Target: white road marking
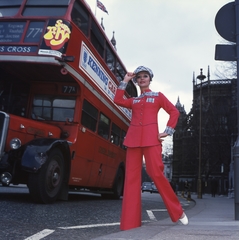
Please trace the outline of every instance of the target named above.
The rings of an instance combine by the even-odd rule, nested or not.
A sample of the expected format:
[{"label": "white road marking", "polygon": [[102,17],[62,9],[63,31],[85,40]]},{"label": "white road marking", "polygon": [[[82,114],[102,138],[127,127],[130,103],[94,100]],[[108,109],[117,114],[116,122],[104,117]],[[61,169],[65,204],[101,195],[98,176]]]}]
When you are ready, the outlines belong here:
[{"label": "white road marking", "polygon": [[[118,222],[114,222],[116,223],[97,224],[85,225],[74,226],[66,227],[57,227],[60,229],[65,229],[63,230],[72,229],[81,229],[90,228],[99,227],[112,226],[116,226],[121,224]],[[23,240],[40,240],[45,237],[53,233],[56,230],[45,229]],[[151,221],[157,221],[153,213],[153,211],[167,211],[167,209],[153,209],[151,210],[147,210],[147,213]],[[147,220],[143,221],[141,222],[151,222]]]},{"label": "white road marking", "polygon": [[45,229],[41,231],[23,240],[39,240],[49,235],[55,231],[56,230]]},{"label": "white road marking", "polygon": [[150,220],[154,221],[158,221],[157,220],[153,213],[154,211],[158,211],[163,212],[168,210],[166,209],[154,209],[150,210],[146,210],[147,213],[150,219]]},{"label": "white road marking", "polygon": [[[89,228],[98,227],[113,226],[120,225],[120,223],[118,222],[114,223],[99,224],[85,225],[76,226],[66,227],[58,227],[58,228],[66,230],[69,229],[80,229]],[[23,240],[40,240],[49,235],[53,233],[56,230],[45,229],[44,230],[33,235]],[[151,222],[146,220],[141,222]]]},{"label": "white road marking", "polygon": [[[113,223],[99,224],[83,225],[76,226],[66,227],[59,227],[57,228],[64,229],[77,229],[90,228],[99,227],[112,226],[116,226],[121,224],[118,222],[115,223]],[[151,222],[147,220],[143,221],[141,222]]]},{"label": "white road marking", "polygon": [[99,224],[85,225],[76,226],[66,227],[58,227],[61,229],[76,229],[89,228],[96,227],[111,226],[115,226],[121,224],[118,222],[114,223]]}]

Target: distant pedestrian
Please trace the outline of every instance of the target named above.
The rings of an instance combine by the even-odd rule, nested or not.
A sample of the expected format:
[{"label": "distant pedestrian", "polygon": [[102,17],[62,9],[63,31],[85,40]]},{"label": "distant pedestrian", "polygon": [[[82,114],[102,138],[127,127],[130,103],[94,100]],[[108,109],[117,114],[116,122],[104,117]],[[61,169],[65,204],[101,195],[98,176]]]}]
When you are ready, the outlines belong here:
[{"label": "distant pedestrian", "polygon": [[211,193],[212,197],[215,197],[217,190],[217,182],[214,176],[211,181]]},{"label": "distant pedestrian", "polygon": [[189,185],[187,181],[185,181],[184,184],[184,194],[188,194],[189,186]]},{"label": "distant pedestrian", "polygon": [[176,196],[178,193],[179,187],[178,183],[176,183],[175,190]]}]

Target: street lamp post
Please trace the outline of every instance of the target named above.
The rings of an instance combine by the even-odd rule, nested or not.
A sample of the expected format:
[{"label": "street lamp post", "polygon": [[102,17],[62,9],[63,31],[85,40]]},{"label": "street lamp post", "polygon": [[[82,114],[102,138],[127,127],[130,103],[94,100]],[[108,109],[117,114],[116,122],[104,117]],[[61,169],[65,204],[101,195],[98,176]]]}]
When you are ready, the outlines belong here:
[{"label": "street lamp post", "polygon": [[197,191],[197,198],[201,199],[202,197],[202,188],[201,171],[201,166],[202,144],[202,82],[206,77],[202,72],[203,69],[200,69],[200,75],[197,76],[197,80],[198,78],[201,82],[200,83],[200,108],[199,125],[199,157],[198,170],[198,174]]}]

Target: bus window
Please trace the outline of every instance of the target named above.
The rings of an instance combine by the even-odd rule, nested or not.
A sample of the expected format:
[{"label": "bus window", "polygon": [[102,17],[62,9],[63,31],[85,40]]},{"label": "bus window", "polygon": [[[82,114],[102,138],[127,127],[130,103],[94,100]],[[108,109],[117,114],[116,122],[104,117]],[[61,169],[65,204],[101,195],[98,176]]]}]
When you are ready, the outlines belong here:
[{"label": "bus window", "polygon": [[66,12],[68,7],[69,0],[56,0],[58,1],[52,0],[27,0],[24,11],[23,12],[23,16],[61,16],[65,15]]},{"label": "bus window", "polygon": [[33,101],[32,116],[33,119],[41,120],[62,121],[67,121],[65,120],[73,121],[75,104],[75,98],[71,98],[66,99],[60,98],[58,97],[54,98],[50,96],[35,96]]},{"label": "bus window", "polygon": [[[116,64],[116,77],[119,82],[123,80],[126,73],[126,72],[123,67],[118,61]],[[129,95],[131,97],[137,97],[137,92],[136,88],[133,83],[132,81],[129,81],[128,85],[127,83],[126,91]]]},{"label": "bus window", "polygon": [[115,73],[115,56],[112,51],[108,43],[106,45],[106,61],[107,65],[112,72]]},{"label": "bus window", "polygon": [[91,41],[93,45],[98,52],[101,56],[103,59],[104,55],[104,38],[98,27],[94,21],[92,21],[91,32]]},{"label": "bus window", "polygon": [[35,96],[33,101],[32,116],[33,119],[44,120],[50,120],[50,116],[51,116],[50,112],[51,106],[51,100],[49,99],[45,96]]},{"label": "bus window", "polygon": [[61,99],[57,98],[53,100],[52,104],[53,108],[52,115],[52,120],[55,121],[64,121],[68,120],[69,122],[73,122],[74,116],[75,102],[75,98],[73,99]]},{"label": "bus window", "polygon": [[81,124],[87,128],[95,132],[96,131],[96,127],[98,114],[98,110],[91,104],[86,100],[84,100],[82,110]]},{"label": "bus window", "polygon": [[4,111],[18,116],[25,116],[26,114],[27,105],[30,88],[28,84],[26,83],[22,84],[22,82],[18,81],[11,81],[1,76],[0,93],[0,111]]},{"label": "bus window", "polygon": [[110,121],[110,119],[105,116],[105,115],[101,113],[100,116],[99,124],[98,129],[98,134],[104,138],[107,139],[109,138]]},{"label": "bus window", "polygon": [[120,146],[122,149],[126,149],[126,148],[123,144],[125,136],[126,136],[126,132],[123,130],[121,131],[120,142]]},{"label": "bus window", "polygon": [[12,16],[16,15],[21,5],[23,0],[10,0],[12,1],[6,0],[1,0],[0,3],[0,17]]},{"label": "bus window", "polygon": [[76,2],[75,1],[71,15],[71,17],[73,21],[82,31],[87,37],[88,35],[88,27],[89,19],[88,12],[80,5]]},{"label": "bus window", "polygon": [[118,146],[120,142],[120,129],[116,124],[112,123],[111,136],[111,140],[110,138],[111,143],[112,143]]},{"label": "bus window", "polygon": [[126,72],[122,66],[118,61],[116,64],[116,77],[119,82],[123,80],[126,73]]}]

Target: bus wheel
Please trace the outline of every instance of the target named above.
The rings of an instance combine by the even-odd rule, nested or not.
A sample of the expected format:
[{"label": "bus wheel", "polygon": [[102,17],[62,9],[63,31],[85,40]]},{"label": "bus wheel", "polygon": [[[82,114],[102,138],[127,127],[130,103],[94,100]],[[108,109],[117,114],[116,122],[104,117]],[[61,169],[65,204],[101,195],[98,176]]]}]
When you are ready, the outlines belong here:
[{"label": "bus wheel", "polygon": [[47,160],[47,161],[42,167],[37,174],[31,173],[29,176],[28,186],[29,190],[31,196],[35,202],[48,203],[52,203],[56,201],[59,196],[62,187],[64,175],[64,161],[63,156],[60,150],[58,149],[53,149],[55,150],[51,151]]},{"label": "bus wheel", "polygon": [[113,199],[118,199],[122,196],[124,184],[124,172],[122,168],[119,168],[117,174],[114,185],[113,190]]},{"label": "bus wheel", "polygon": [[103,193],[100,195],[104,198],[109,199],[118,199],[122,196],[124,185],[124,172],[122,168],[119,168],[117,173],[113,187],[113,195],[111,192],[111,194]]}]

